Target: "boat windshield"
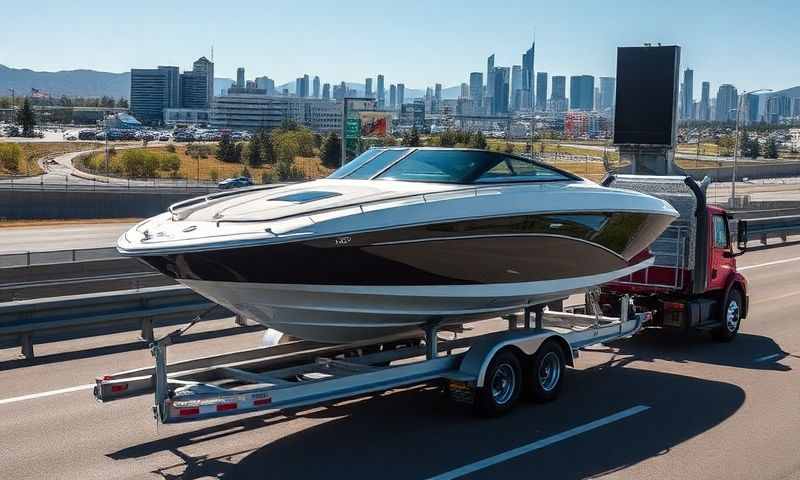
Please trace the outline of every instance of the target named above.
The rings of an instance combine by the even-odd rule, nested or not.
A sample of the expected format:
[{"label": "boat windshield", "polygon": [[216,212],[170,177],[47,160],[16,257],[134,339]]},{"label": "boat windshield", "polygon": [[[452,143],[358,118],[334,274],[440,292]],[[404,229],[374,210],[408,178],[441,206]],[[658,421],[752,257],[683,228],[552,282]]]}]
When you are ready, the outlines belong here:
[{"label": "boat windshield", "polygon": [[389,149],[371,149],[356,158],[332,174],[327,178],[372,179],[440,183],[471,184],[576,180],[576,176],[524,158],[488,151],[444,149],[422,149],[410,151],[406,148],[393,148]]}]

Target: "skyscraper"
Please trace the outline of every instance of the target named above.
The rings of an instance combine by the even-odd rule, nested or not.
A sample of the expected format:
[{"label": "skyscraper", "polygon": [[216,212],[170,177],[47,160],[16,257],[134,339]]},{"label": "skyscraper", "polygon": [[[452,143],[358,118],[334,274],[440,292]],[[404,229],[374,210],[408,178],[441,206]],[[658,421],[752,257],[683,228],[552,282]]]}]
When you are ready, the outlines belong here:
[{"label": "skyscraper", "polygon": [[385,104],[384,76],[380,73],[377,77],[377,105],[379,109],[384,108]]},{"label": "skyscraper", "polygon": [[711,117],[710,116],[710,83],[707,81],[703,81],[701,89],[701,98],[699,108],[699,112],[698,119],[702,121],[709,121]]},{"label": "skyscraper", "polygon": [[495,67],[493,71],[494,86],[493,91],[494,95],[492,98],[493,103],[492,114],[504,114],[509,112],[509,98],[510,76],[510,67]]},{"label": "skyscraper", "polygon": [[163,122],[163,112],[165,108],[176,108],[180,106],[180,77],[178,67],[168,66],[160,66],[156,69],[131,69],[131,78],[130,107],[131,114],[143,123],[152,124],[159,124]]},{"label": "skyscraper", "polygon": [[570,110],[592,111],[594,103],[594,77],[589,75],[570,76]]},{"label": "skyscraper", "polygon": [[397,103],[398,107],[404,104],[404,89],[405,87],[403,83],[398,83],[397,86]]},{"label": "skyscraper", "polygon": [[470,95],[469,90],[469,85],[466,83],[462,82],[460,86],[460,92],[459,99],[469,99]]},{"label": "skyscraper", "polygon": [[521,89],[525,92],[522,96],[525,103],[524,107],[529,108],[533,108],[534,104],[534,85],[533,81],[535,42],[533,42],[531,48],[523,54],[522,63],[522,69],[521,73],[522,77],[521,82]]},{"label": "skyscraper", "polygon": [[243,67],[239,67],[238,69],[237,67],[237,78],[236,87],[242,89],[246,88],[245,87],[245,70]]},{"label": "skyscraper", "polygon": [[266,76],[265,76],[255,78],[256,88],[265,90],[267,95],[276,95],[274,80]]},{"label": "skyscraper", "polygon": [[389,105],[392,110],[396,109],[397,99],[397,89],[396,85],[392,84],[390,84],[389,95],[390,98]]},{"label": "skyscraper", "polygon": [[303,82],[303,81],[302,77],[298,77],[296,78],[295,91],[295,95],[299,97],[302,96]]},{"label": "skyscraper", "polygon": [[180,104],[181,108],[194,109],[208,109],[210,106],[208,102],[207,79],[205,72],[185,71],[180,76]]},{"label": "skyscraper", "polygon": [[322,98],[325,100],[330,100],[331,96],[330,88],[330,84],[329,83],[325,83],[322,88]]},{"label": "skyscraper", "polygon": [[616,81],[614,77],[600,77],[600,100],[596,108],[600,110],[609,110],[613,111],[615,103],[615,97]]},{"label": "skyscraper", "polygon": [[365,97],[373,97],[372,80],[374,79],[370,78],[366,78],[365,81]]},{"label": "skyscraper", "polygon": [[482,105],[483,81],[483,72],[470,72],[470,97],[472,101],[473,107],[477,112],[477,108]]},{"label": "skyscraper", "polygon": [[553,76],[552,79],[551,100],[552,106],[552,110],[556,112],[563,112],[567,110],[566,87],[566,76]]},{"label": "skyscraper", "polygon": [[315,98],[319,98],[320,96],[320,80],[319,76],[314,76],[313,81],[313,97]]},{"label": "skyscraper", "polygon": [[209,108],[213,101],[214,93],[214,63],[210,61],[204,56],[193,62],[193,73],[204,75],[206,79],[207,100],[205,108]]},{"label": "skyscraper", "polygon": [[682,115],[681,118],[686,119],[690,119],[694,118],[693,105],[694,104],[693,97],[693,70],[688,68],[684,72],[683,91],[683,95],[681,99],[681,111]]},{"label": "skyscraper", "polygon": [[484,103],[487,107],[491,108],[493,105],[492,101],[494,89],[494,71],[495,55],[493,54],[487,58],[487,67],[485,100]]},{"label": "skyscraper", "polygon": [[536,77],[536,95],[535,104],[536,110],[541,111],[547,110],[547,92],[548,72],[537,72]]},{"label": "skyscraper", "polygon": [[511,111],[518,111],[522,106],[522,67],[519,65],[513,65],[511,71],[510,91],[511,93]]},{"label": "skyscraper", "polygon": [[727,84],[722,84],[718,89],[716,100],[715,120],[723,122],[731,121],[735,121],[736,117],[738,94],[737,90],[733,85]]},{"label": "skyscraper", "polygon": [[303,75],[303,97],[308,97],[310,93],[310,78],[308,74]]},{"label": "skyscraper", "polygon": [[441,102],[442,98],[442,86],[440,83],[436,83],[435,86],[435,93],[434,97],[437,102]]},{"label": "skyscraper", "polygon": [[758,123],[759,114],[759,99],[758,95],[751,94],[747,94],[745,99],[743,103],[746,110],[743,114],[743,118],[747,124]]}]

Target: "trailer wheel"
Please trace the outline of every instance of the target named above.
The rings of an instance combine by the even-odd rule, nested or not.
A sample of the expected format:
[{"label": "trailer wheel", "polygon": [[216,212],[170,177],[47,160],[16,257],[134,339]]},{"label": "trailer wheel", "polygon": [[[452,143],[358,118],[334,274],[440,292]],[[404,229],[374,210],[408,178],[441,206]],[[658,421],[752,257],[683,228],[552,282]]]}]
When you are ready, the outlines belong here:
[{"label": "trailer wheel", "polygon": [[552,401],[558,396],[562,387],[565,373],[565,358],[563,348],[552,340],[543,344],[531,358],[528,370],[523,382],[524,394],[527,399],[540,403]]},{"label": "trailer wheel", "polygon": [[515,354],[507,349],[497,353],[489,364],[485,376],[484,386],[479,388],[475,392],[474,406],[476,413],[482,416],[491,417],[498,416],[508,412],[514,407],[520,395],[522,379],[522,371],[519,360]]},{"label": "trailer wheel", "polygon": [[712,331],[712,335],[715,340],[727,342],[732,340],[737,334],[741,323],[742,301],[742,296],[739,290],[735,288],[731,289],[720,313],[720,317],[721,325]]}]

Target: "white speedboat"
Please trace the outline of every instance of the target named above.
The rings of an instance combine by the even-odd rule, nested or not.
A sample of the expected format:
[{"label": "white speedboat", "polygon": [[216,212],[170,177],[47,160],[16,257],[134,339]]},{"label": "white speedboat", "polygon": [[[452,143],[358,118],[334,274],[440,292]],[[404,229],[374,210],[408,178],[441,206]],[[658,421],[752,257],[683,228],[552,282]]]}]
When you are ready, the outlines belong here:
[{"label": "white speedboat", "polygon": [[650,261],[632,262],[679,215],[668,203],[645,194],[602,187],[564,171],[517,156],[481,150],[419,148],[370,149],[325,179],[280,187],[253,187],[200,197],[173,205],[169,211],[134,226],[117,241],[122,255],[137,257],[201,294],[231,310],[287,334],[316,341],[341,342],[374,338],[419,328],[429,323],[462,323],[549,302],[647,267]]}]

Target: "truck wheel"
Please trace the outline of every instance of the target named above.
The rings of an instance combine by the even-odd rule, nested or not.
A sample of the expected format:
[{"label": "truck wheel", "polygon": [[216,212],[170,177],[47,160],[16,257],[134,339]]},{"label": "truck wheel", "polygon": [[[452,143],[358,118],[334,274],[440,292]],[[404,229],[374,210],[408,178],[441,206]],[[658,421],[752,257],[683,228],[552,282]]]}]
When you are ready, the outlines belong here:
[{"label": "truck wheel", "polygon": [[721,313],[721,325],[712,331],[712,335],[715,340],[728,342],[732,340],[737,334],[741,323],[742,297],[738,289],[732,288],[723,306]]},{"label": "truck wheel", "polygon": [[484,386],[476,390],[475,394],[474,407],[477,414],[488,417],[498,416],[511,410],[517,402],[521,391],[522,371],[519,360],[513,352],[507,350],[497,353],[490,363],[485,375]]},{"label": "truck wheel", "polygon": [[565,361],[563,349],[553,341],[548,341],[543,344],[531,359],[528,370],[523,382],[523,386],[525,398],[540,403],[551,401],[557,397],[562,387],[565,370]]}]

